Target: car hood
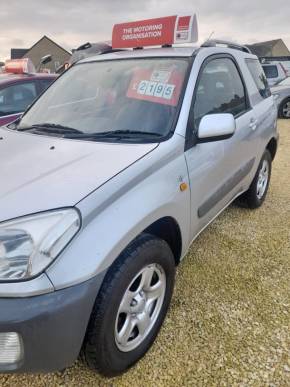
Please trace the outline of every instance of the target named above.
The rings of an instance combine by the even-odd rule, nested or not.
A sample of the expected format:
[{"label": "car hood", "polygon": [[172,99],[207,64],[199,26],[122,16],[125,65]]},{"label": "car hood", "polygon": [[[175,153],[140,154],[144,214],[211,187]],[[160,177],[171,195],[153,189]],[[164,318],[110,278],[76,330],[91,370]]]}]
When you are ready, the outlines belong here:
[{"label": "car hood", "polygon": [[58,138],[17,132],[0,128],[0,221],[46,210],[74,205],[116,175],[154,149],[158,144],[123,144],[101,143]]}]

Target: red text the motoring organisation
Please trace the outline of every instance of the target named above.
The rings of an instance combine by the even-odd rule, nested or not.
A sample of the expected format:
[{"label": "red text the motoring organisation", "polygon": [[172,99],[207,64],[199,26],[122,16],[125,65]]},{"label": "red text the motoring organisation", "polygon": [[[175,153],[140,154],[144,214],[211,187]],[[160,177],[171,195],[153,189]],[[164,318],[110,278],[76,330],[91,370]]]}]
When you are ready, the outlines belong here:
[{"label": "red text the motoring organisation", "polygon": [[113,29],[112,42],[112,48],[129,48],[150,46],[163,45],[171,45],[175,43],[185,43],[197,41],[197,24],[195,15],[189,16],[170,16],[166,17],[133,22],[120,24],[115,25]]}]

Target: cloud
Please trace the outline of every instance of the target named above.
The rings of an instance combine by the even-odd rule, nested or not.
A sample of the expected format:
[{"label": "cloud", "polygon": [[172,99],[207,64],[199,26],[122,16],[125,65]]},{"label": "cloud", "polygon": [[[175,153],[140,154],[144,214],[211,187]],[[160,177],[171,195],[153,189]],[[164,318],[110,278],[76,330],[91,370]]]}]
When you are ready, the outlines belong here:
[{"label": "cloud", "polygon": [[284,0],[255,0],[231,0],[218,0],[214,2],[210,0],[84,0],[26,0],[22,2],[16,0],[2,1],[0,11],[0,60],[9,57],[11,47],[27,48],[31,46],[44,35],[47,35],[67,49],[76,47],[87,41],[109,40],[111,36],[112,24],[120,22],[155,17],[180,13],[197,13],[199,22],[200,40],[205,40],[213,31],[216,38],[224,37],[243,43],[248,43],[279,38],[283,38],[290,48],[290,40],[289,17],[290,5]]}]

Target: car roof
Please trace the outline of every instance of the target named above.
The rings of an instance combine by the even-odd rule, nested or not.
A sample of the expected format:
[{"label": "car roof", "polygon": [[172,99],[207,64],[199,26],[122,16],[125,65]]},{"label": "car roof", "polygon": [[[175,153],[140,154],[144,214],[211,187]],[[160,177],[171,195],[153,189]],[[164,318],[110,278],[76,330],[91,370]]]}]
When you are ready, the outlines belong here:
[{"label": "car roof", "polygon": [[128,58],[156,57],[189,57],[193,55],[197,51],[199,47],[194,46],[190,47],[174,47],[154,48],[138,49],[134,49],[122,50],[110,53],[100,55],[96,55],[83,59],[77,63],[83,63],[96,61],[105,59],[108,60]]},{"label": "car roof", "polygon": [[25,79],[25,80],[40,79],[55,79],[57,75],[55,74],[38,73],[32,74],[20,74],[8,73],[2,72],[4,73],[0,73],[0,86],[10,83],[16,83]]},{"label": "car roof", "polygon": [[155,57],[191,57],[197,54],[201,50],[207,50],[209,54],[227,53],[232,55],[236,57],[247,58],[253,58],[257,59],[257,57],[251,53],[232,48],[216,46],[212,47],[188,46],[181,46],[177,47],[170,47],[154,48],[136,49],[122,50],[110,53],[99,55],[101,54],[88,57],[76,63],[87,63],[96,61],[111,60],[121,59]]}]

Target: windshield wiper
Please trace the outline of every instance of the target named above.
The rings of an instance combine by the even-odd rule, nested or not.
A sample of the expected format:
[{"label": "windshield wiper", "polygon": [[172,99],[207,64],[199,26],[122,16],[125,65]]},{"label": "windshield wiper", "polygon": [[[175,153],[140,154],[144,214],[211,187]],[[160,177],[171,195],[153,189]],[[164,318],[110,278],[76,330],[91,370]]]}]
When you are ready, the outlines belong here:
[{"label": "windshield wiper", "polygon": [[110,131],[94,133],[86,133],[73,135],[69,135],[69,138],[80,138],[84,139],[111,138],[115,138],[122,139],[120,138],[143,137],[163,137],[163,135],[155,132],[151,132],[132,130],[116,130],[114,131]]},{"label": "windshield wiper", "polygon": [[38,124],[35,124],[28,127],[20,128],[16,129],[19,131],[26,131],[33,130],[39,132],[49,133],[56,134],[54,133],[65,134],[78,134],[82,135],[84,133],[83,132],[77,129],[70,127],[52,123],[42,123]]},{"label": "windshield wiper", "polygon": [[75,139],[88,139],[90,140],[106,138],[112,139],[112,138],[120,140],[123,138],[129,138],[131,139],[143,137],[164,137],[160,133],[142,131],[134,130],[121,130],[109,131],[93,133],[85,133],[77,129],[57,124],[49,123],[42,123],[40,124],[35,124],[28,127],[18,128],[17,131],[31,131],[34,133],[44,133],[53,135],[55,134],[59,134],[66,138]]}]

